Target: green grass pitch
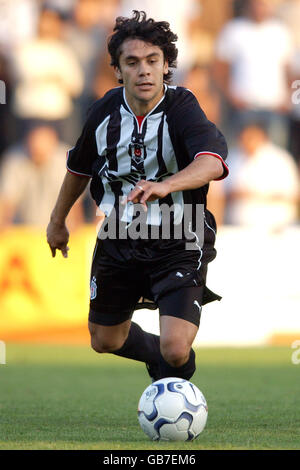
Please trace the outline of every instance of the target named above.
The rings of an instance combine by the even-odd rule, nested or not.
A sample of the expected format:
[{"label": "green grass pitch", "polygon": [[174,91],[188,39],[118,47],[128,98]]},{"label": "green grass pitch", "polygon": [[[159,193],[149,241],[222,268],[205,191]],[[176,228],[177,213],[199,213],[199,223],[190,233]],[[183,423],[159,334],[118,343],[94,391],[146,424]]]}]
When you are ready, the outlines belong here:
[{"label": "green grass pitch", "polygon": [[150,382],[144,364],[109,355],[99,355],[86,346],[7,345],[7,363],[0,366],[0,449],[54,449],[135,450],[266,449],[300,449],[300,365],[292,364],[291,357],[293,349],[286,347],[235,348],[197,348],[197,370],[192,380],[206,396],[209,410],[207,425],[202,434],[194,442],[150,442],[140,428],[137,419],[137,405],[140,395]]}]

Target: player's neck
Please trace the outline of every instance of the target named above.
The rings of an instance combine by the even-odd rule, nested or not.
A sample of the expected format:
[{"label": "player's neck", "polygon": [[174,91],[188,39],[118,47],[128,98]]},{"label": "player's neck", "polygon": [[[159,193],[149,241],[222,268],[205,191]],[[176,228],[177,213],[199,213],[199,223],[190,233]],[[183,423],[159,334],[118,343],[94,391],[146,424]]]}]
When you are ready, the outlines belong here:
[{"label": "player's neck", "polygon": [[145,116],[151,112],[161,100],[163,98],[164,94],[164,87],[163,87],[160,93],[153,98],[152,100],[146,101],[139,100],[127,93],[126,88],[125,91],[126,99],[129,106],[133,113],[137,116]]}]

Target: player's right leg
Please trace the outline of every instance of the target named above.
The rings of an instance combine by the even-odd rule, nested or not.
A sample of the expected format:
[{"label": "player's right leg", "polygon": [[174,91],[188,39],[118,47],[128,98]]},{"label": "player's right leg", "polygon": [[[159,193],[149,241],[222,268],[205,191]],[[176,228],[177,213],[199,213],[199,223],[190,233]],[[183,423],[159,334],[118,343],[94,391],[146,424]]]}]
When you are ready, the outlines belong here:
[{"label": "player's right leg", "polygon": [[108,353],[113,352],[120,349],[124,344],[128,336],[128,334],[130,329],[131,321],[130,319],[121,323],[121,324],[109,326],[101,325],[89,321],[88,324],[91,340],[91,346],[96,352],[101,353]]},{"label": "player's right leg", "polygon": [[144,362],[151,367],[151,374],[148,367],[149,375],[154,378],[152,369],[159,363],[160,352],[159,345],[159,336],[144,331],[138,324],[130,321],[143,289],[143,278],[142,273],[133,262],[116,259],[116,251],[112,252],[112,256],[108,253],[109,249],[113,250],[116,247],[110,246],[109,241],[105,244],[106,252],[101,244],[99,249],[95,249],[91,274],[91,294],[89,318],[89,327],[92,348],[99,353],[112,353],[122,357]]},{"label": "player's right leg", "polygon": [[137,324],[130,320],[126,320],[119,325],[105,326],[89,321],[89,329],[91,337],[91,345],[94,350],[99,353],[111,353],[129,359],[140,361],[146,363],[149,375],[154,380],[160,378],[160,372],[159,361],[160,357],[159,340],[159,336],[146,332]]}]

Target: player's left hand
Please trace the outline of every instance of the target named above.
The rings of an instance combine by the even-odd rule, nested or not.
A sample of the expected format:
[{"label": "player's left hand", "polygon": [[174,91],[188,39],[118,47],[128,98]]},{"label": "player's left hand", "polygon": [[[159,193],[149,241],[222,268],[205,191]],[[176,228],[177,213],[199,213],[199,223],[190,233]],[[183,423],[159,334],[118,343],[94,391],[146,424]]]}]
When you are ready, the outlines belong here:
[{"label": "player's left hand", "polygon": [[168,183],[166,181],[160,182],[156,182],[141,180],[135,185],[135,188],[130,192],[126,198],[123,203],[126,204],[127,202],[140,203],[143,207],[146,212],[147,210],[147,202],[154,201],[154,200],[163,198],[169,194],[170,190]]}]

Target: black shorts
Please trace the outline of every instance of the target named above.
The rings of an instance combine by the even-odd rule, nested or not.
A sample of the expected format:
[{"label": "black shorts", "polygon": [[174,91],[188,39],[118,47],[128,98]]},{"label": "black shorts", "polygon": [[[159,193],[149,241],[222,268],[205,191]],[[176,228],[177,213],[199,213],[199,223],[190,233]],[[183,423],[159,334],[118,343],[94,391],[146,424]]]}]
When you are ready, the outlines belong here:
[{"label": "black shorts", "polygon": [[107,240],[97,240],[94,252],[91,273],[91,290],[89,320],[94,323],[109,326],[119,324],[131,318],[135,310],[142,308],[154,309],[159,308],[160,315],[168,315],[184,319],[199,326],[202,305],[222,298],[205,287],[207,264],[215,258],[216,253],[213,247],[210,249],[186,250],[184,242],[180,240]]}]

